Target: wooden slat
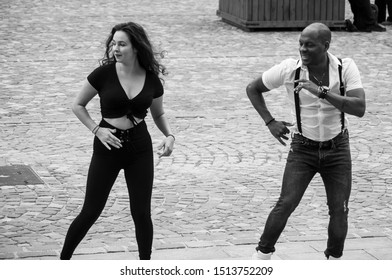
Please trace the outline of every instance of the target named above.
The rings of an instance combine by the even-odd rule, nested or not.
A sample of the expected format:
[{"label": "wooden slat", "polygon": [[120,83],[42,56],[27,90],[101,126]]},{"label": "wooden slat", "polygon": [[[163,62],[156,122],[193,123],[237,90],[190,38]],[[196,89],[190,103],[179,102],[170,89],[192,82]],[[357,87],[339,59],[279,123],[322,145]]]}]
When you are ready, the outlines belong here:
[{"label": "wooden slat", "polygon": [[333,18],[333,0],[331,1],[327,1],[327,13],[326,20],[332,20]]},{"label": "wooden slat", "polygon": [[238,4],[238,0],[233,0],[235,1],[229,1],[229,10],[231,14],[235,15],[235,16],[240,18],[240,17],[238,13],[240,9],[238,9],[240,8],[236,9],[236,5]]},{"label": "wooden slat", "polygon": [[253,16],[253,12],[254,14],[255,12],[253,9],[253,0],[244,0],[244,2],[246,2],[247,9],[247,13],[246,18],[247,20],[252,21]]},{"label": "wooden slat", "polygon": [[235,7],[237,14],[241,19],[245,19],[246,18],[245,14],[246,16],[246,10],[244,8],[246,7],[242,4],[244,4],[244,1],[242,0],[237,0],[237,3],[235,3]]},{"label": "wooden slat", "polygon": [[296,16],[294,20],[298,20],[303,19],[303,10],[302,5],[303,1],[301,0],[297,0],[296,3]]},{"label": "wooden slat", "polygon": [[261,3],[261,1],[255,0],[253,0],[252,3],[252,20],[255,21],[261,20],[263,19],[259,17],[259,6]]},{"label": "wooden slat", "polygon": [[233,11],[233,14],[236,16],[240,18],[242,18],[240,4],[240,0],[233,0],[235,1],[231,1],[231,11]]},{"label": "wooden slat", "polygon": [[296,0],[290,0],[289,5],[289,19],[287,20],[294,21],[295,21],[297,16],[296,13]]},{"label": "wooden slat", "polygon": [[267,0],[259,0],[260,4],[259,5],[259,18],[260,18],[265,21],[266,19],[266,12],[267,10],[266,5],[266,1],[269,1]]},{"label": "wooden slat", "polygon": [[342,19],[344,20],[345,16],[345,2],[344,0],[340,0],[339,11],[339,17],[337,18]]},{"label": "wooden slat", "polygon": [[272,21],[276,21],[277,19],[278,2],[277,0],[270,0],[271,4],[270,3],[271,7],[271,16],[270,20]]},{"label": "wooden slat", "polygon": [[314,16],[315,14],[314,12],[315,0],[311,0],[309,1],[308,2],[308,19],[312,21],[314,20]]},{"label": "wooden slat", "polygon": [[290,20],[290,16],[291,12],[290,7],[290,0],[284,0],[283,3],[283,20],[291,21]]},{"label": "wooden slat", "polygon": [[248,11],[251,9],[248,9],[247,2],[246,0],[241,0],[239,4],[239,7],[241,7],[241,12],[242,10],[241,17],[243,19],[249,20],[248,19]]},{"label": "wooden slat", "polygon": [[338,19],[339,17],[339,12],[340,6],[339,8],[340,3],[339,5],[340,0],[333,0],[332,3],[332,19]]},{"label": "wooden slat", "polygon": [[232,4],[232,2],[228,1],[227,2],[227,11],[226,9],[227,13],[233,14],[234,16],[234,13],[231,8]]},{"label": "wooden slat", "polygon": [[309,3],[308,1],[310,0],[303,0],[302,3],[302,9],[303,13],[302,15],[302,19],[306,21],[307,20],[309,20]]},{"label": "wooden slat", "polygon": [[[276,21],[277,19],[277,14],[278,4],[277,0],[269,0],[270,2],[270,21]],[[264,11],[267,12],[268,14],[268,11]]]},{"label": "wooden slat", "polygon": [[327,0],[321,0],[320,3],[320,17],[321,21],[324,21],[328,19],[327,15],[328,13],[328,6],[331,6],[332,4],[332,2]]},{"label": "wooden slat", "polygon": [[321,18],[321,0],[314,0],[313,18],[313,20],[320,20]]},{"label": "wooden slat", "polygon": [[265,6],[264,4],[265,10],[264,8],[265,21],[269,21],[273,20],[272,17],[271,12],[268,12],[272,10],[271,4],[272,0],[265,0]]},{"label": "wooden slat", "polygon": [[277,20],[280,21],[284,20],[284,0],[277,0]]}]

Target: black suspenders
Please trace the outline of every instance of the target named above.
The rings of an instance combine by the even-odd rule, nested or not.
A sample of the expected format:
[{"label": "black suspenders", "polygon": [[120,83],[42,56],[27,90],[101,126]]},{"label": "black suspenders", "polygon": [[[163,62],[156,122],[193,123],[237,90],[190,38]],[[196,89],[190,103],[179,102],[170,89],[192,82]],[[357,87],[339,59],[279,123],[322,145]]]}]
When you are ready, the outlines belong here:
[{"label": "black suspenders", "polygon": [[[298,82],[294,82],[294,92],[295,105],[296,115],[297,127],[300,134],[302,134],[302,129],[300,113],[299,96],[299,92],[295,90],[295,89],[298,85]],[[301,67],[296,68],[295,77],[294,81],[296,81],[299,79],[300,75]]]},{"label": "black suspenders", "polygon": [[[295,110],[296,112],[297,127],[300,134],[302,134],[302,129],[300,111],[299,98],[299,94],[300,93],[295,90],[294,91]],[[345,96],[345,90],[344,85],[342,79],[342,61],[339,57],[340,65],[338,65],[338,69],[339,75],[340,85],[339,87],[341,96]],[[300,76],[301,67],[299,67],[296,69],[294,81],[299,80]],[[345,121],[344,112],[341,112],[341,126],[342,132],[344,129],[344,123]],[[298,82],[294,82],[294,88],[298,87]]]},{"label": "black suspenders", "polygon": [[[338,65],[338,69],[339,75],[340,84],[339,88],[341,96],[344,96],[345,94],[345,88],[342,79],[342,59],[340,58],[337,59],[340,61],[340,65]],[[344,112],[342,110],[341,115],[341,128],[342,132],[344,130],[344,126],[345,120]]]}]

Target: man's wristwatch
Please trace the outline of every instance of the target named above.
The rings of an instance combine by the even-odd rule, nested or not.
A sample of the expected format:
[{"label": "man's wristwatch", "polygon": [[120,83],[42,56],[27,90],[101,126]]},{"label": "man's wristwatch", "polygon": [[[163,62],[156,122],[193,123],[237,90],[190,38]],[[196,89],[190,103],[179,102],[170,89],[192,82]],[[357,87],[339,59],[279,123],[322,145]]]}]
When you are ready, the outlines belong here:
[{"label": "man's wristwatch", "polygon": [[318,97],[321,99],[325,99],[325,98],[330,91],[329,87],[325,86],[320,86],[318,89],[318,95],[319,93]]}]

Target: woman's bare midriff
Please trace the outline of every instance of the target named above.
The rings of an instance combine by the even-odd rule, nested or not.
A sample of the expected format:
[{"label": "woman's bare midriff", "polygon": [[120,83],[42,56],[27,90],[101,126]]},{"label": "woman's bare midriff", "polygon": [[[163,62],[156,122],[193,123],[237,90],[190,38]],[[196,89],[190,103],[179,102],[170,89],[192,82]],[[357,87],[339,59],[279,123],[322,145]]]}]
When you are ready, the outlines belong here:
[{"label": "woman's bare midriff", "polygon": [[[104,120],[113,126],[117,128],[122,130],[126,130],[131,128],[135,126],[133,124],[131,121],[127,116],[122,116],[124,117],[116,118],[104,118]],[[134,117],[137,123],[139,123],[143,120],[136,117]]]}]

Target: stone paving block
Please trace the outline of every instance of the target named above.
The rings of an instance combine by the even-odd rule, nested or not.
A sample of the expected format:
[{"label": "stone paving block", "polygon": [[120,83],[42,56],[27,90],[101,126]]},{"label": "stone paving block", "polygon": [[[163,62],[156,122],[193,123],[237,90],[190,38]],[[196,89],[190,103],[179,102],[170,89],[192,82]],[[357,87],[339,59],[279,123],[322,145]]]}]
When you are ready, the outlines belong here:
[{"label": "stone paving block", "polygon": [[88,247],[90,248],[80,246],[80,247],[77,248],[77,250],[75,250],[74,255],[84,255],[99,254],[108,253],[106,252],[108,251],[101,247]]},{"label": "stone paving block", "polygon": [[316,252],[318,253],[313,252],[309,252],[305,253],[301,252],[286,253],[280,252],[273,255],[274,258],[272,259],[285,260],[325,260],[325,257],[323,253],[321,252]]},{"label": "stone paving block", "polygon": [[342,260],[376,260],[378,259],[377,256],[373,255],[368,252],[368,250],[364,250],[358,249],[360,250],[354,250],[346,249],[343,256],[342,255]]},{"label": "stone paving block", "polygon": [[17,258],[17,254],[12,252],[10,253],[8,253],[0,252],[0,260],[8,260]]},{"label": "stone paving block", "polygon": [[345,246],[346,250],[361,249],[367,250],[369,249],[388,248],[392,248],[392,241],[390,238],[382,237],[379,237],[375,238],[370,238],[352,239],[348,239]]},{"label": "stone paving block", "polygon": [[[392,243],[391,239],[387,238],[378,237],[376,238],[363,238],[351,239],[347,239],[345,243],[345,251],[350,250],[366,250],[370,249],[387,248],[391,248],[392,251]],[[326,246],[326,242],[314,242],[312,241],[307,243],[311,246],[316,249],[316,250],[321,251],[325,250]]]},{"label": "stone paving block", "polygon": [[326,248],[327,244],[326,240],[324,241],[313,241],[305,242],[312,248],[313,248],[318,251],[323,252]]},{"label": "stone paving block", "polygon": [[385,235],[384,230],[380,231],[377,231],[376,229],[374,230],[363,230],[356,233],[362,238],[366,238],[381,237],[385,237]]},{"label": "stone paving block", "polygon": [[258,244],[255,244],[251,245],[232,246],[228,246],[221,249],[227,254],[229,259],[251,259],[252,254],[255,252],[255,248],[257,245]]},{"label": "stone paving block", "polygon": [[191,248],[202,248],[214,246],[215,243],[210,241],[187,241],[189,242],[184,242],[185,246]]},{"label": "stone paving block", "polygon": [[78,255],[74,255],[72,259],[73,260],[138,260],[138,258],[137,254],[130,252],[125,252],[123,253],[104,253],[106,254],[98,253],[94,254]]},{"label": "stone paving block", "polygon": [[32,259],[44,257],[55,257],[59,254],[57,252],[53,251],[40,251],[36,252],[21,252],[17,253],[17,257],[20,258],[24,259],[24,258],[28,259]]},{"label": "stone paving block", "polygon": [[127,246],[127,250],[130,252],[137,252],[138,250],[138,248],[136,244],[132,245]]},{"label": "stone paving block", "polygon": [[118,246],[110,246],[112,245],[108,246],[107,247],[106,249],[108,253],[112,253],[125,252],[127,251],[127,247],[125,246],[116,245]]},{"label": "stone paving block", "polygon": [[258,238],[242,238],[240,239],[232,239],[228,240],[228,242],[234,245],[241,245],[256,244],[258,242]]},{"label": "stone paving block", "polygon": [[280,254],[290,254],[299,253],[303,254],[310,253],[315,253],[322,252],[324,251],[326,242],[324,242],[324,246],[322,250],[318,250],[313,246],[313,242],[286,242],[284,243],[277,243],[276,248],[276,252]]},{"label": "stone paving block", "polygon": [[183,243],[163,243],[159,244],[154,244],[153,247],[156,250],[167,250],[178,249],[182,249],[186,248],[186,245]]},{"label": "stone paving block", "polygon": [[319,235],[306,235],[300,236],[297,234],[298,235],[287,236],[287,240],[291,242],[311,241],[326,240],[327,238],[327,236]]},{"label": "stone paving block", "polygon": [[392,247],[390,246],[383,248],[377,248],[371,249],[373,248],[366,249],[366,252],[370,255],[379,260],[392,260],[392,253],[391,255]]}]

